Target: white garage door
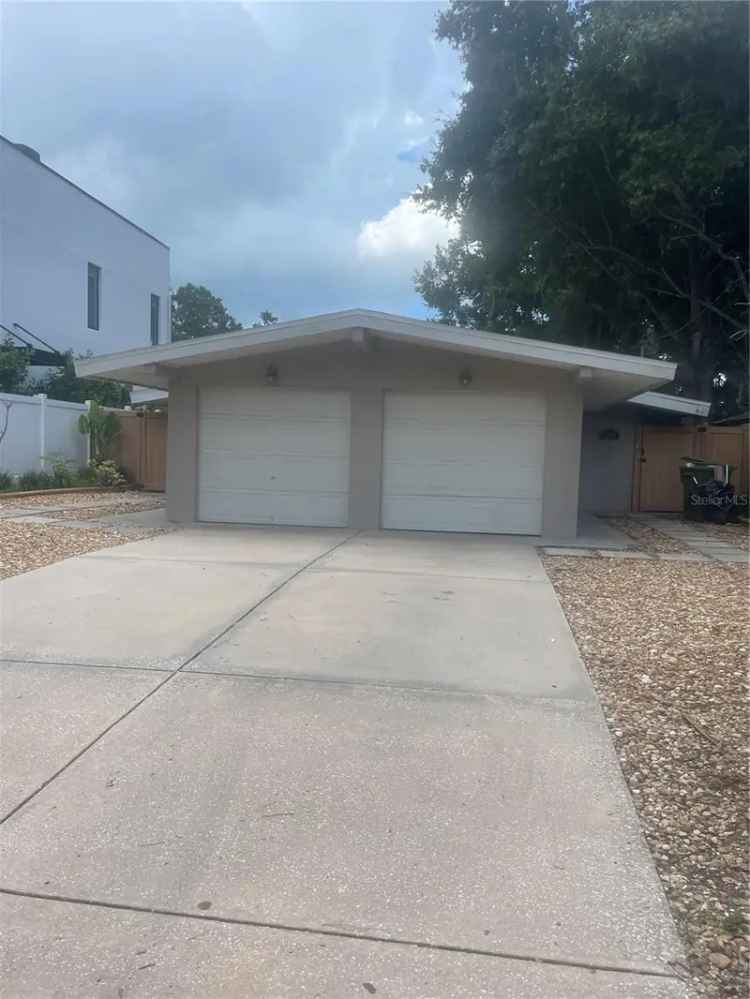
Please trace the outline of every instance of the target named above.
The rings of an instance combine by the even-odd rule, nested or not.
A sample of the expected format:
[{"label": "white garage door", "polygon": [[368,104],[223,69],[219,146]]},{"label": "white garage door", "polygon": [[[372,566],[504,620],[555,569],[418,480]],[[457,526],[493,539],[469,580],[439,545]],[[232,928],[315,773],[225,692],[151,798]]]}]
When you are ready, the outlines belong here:
[{"label": "white garage door", "polygon": [[537,534],[541,533],[545,421],[545,398],[531,393],[493,396],[462,392],[422,395],[386,394],[385,415],[382,523],[385,528],[470,532]]},{"label": "white garage door", "polygon": [[348,524],[349,483],[349,394],[276,388],[260,389],[217,386],[200,389],[199,463],[199,518],[204,521],[322,526],[344,526]]}]

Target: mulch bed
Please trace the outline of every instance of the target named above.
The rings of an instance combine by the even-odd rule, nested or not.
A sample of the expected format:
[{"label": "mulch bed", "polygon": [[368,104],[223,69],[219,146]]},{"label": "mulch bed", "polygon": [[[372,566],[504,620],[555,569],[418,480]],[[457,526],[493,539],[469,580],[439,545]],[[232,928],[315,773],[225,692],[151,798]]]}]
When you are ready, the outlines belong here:
[{"label": "mulch bed", "polygon": [[619,757],[677,925],[684,940],[689,967],[686,974],[699,995],[732,999],[748,996],[748,779],[749,712],[748,707],[748,573],[744,567],[715,564],[563,558],[546,558],[545,563],[599,695]]}]

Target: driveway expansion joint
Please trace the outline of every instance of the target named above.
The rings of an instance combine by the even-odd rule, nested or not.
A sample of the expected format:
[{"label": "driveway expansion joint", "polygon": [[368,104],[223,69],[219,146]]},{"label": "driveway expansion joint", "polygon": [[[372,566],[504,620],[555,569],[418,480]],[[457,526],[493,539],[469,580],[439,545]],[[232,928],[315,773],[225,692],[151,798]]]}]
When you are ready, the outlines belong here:
[{"label": "driveway expansion joint", "polygon": [[71,904],[102,909],[193,920],[244,927],[360,941],[505,960],[511,960],[538,965],[577,968],[594,972],[605,972],[671,980],[682,980],[675,968],[676,962],[668,962],[661,968],[653,966],[625,965],[603,961],[590,961],[473,947],[468,946],[326,928],[238,917],[224,916],[202,912],[191,912],[151,906],[144,906],[8,888],[0,886],[0,894],[49,902]]},{"label": "driveway expansion joint", "polygon": [[354,531],[347,537],[339,541],[328,549],[299,567],[246,610],[203,646],[188,657],[174,673],[182,672],[192,662],[227,635],[236,627],[251,616],[256,610],[276,595],[289,584],[321,560],[346,544],[362,532]]},{"label": "driveway expansion joint", "polygon": [[399,568],[385,569],[343,567],[322,563],[311,568],[311,573],[333,573],[345,575],[353,574],[418,577],[425,578],[446,578],[502,584],[517,583],[528,584],[532,583],[550,585],[548,578],[523,578],[519,575],[511,576],[483,575],[466,575],[449,568],[445,570],[425,569],[412,570]]},{"label": "driveway expansion joint", "polygon": [[0,665],[15,664],[83,669],[122,670],[134,671],[146,673],[172,673],[176,671],[167,667],[134,665],[125,664],[81,662],[62,660],[43,660],[20,657],[0,657]]},{"label": "driveway expansion joint", "polygon": [[98,561],[107,560],[120,562],[125,560],[138,563],[151,562],[168,562],[180,565],[196,565],[232,567],[277,568],[287,567],[302,570],[309,568],[311,563],[302,564],[300,560],[273,561],[249,559],[247,560],[233,559],[229,561],[216,558],[191,558],[161,555],[157,556],[150,556],[123,554],[109,554],[107,549],[101,549],[81,554],[78,558]]},{"label": "driveway expansion joint", "polygon": [[173,671],[166,676],[160,682],[109,724],[69,759],[56,771],[0,818],[0,826],[10,819],[41,792],[53,782],[116,726],[149,699],[175,676],[177,671]]},{"label": "driveway expansion joint", "polygon": [[[213,638],[185,660],[179,667],[171,671],[149,691],[109,724],[68,760],[56,771],[0,818],[0,827],[11,818],[92,748],[121,722],[128,717],[184,670],[186,666],[222,638],[238,624],[247,618],[259,607],[314,564],[358,535],[360,531],[356,531],[297,569]],[[155,669],[156,674],[163,671]],[[7,661],[24,661],[17,659]]]}]

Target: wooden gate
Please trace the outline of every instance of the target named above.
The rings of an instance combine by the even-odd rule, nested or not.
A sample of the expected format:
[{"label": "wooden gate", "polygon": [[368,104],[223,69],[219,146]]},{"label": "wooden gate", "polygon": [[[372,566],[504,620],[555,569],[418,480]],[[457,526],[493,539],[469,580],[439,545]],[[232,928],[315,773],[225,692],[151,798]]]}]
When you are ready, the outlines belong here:
[{"label": "wooden gate", "polygon": [[633,511],[638,512],[678,512],[683,509],[682,489],[679,472],[680,460],[684,455],[717,463],[734,465],[735,469],[731,480],[738,494],[748,494],[748,426],[726,427],[702,426],[682,426],[676,427],[643,425],[640,432],[640,446],[636,448],[633,499]]},{"label": "wooden gate", "polygon": [[166,474],[167,412],[115,410],[119,422],[120,430],[112,449],[112,458],[126,470],[131,481],[147,490],[158,491],[165,491]]},{"label": "wooden gate", "polygon": [[638,512],[677,511],[682,510],[682,489],[679,473],[680,458],[693,453],[692,440],[692,428],[678,427],[643,426],[641,430],[640,453],[637,463],[639,473]]}]

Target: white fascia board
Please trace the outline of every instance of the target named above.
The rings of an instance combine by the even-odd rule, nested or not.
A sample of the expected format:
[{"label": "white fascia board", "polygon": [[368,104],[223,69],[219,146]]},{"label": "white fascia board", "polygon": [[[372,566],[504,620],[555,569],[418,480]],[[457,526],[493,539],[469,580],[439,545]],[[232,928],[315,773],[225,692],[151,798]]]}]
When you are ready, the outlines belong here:
[{"label": "white fascia board", "polygon": [[207,336],[83,359],[75,361],[76,371],[80,377],[105,377],[116,371],[159,365],[179,367],[212,361],[218,355],[270,352],[277,348],[289,349],[305,345],[309,339],[335,339],[330,335],[349,330],[358,325],[350,317],[362,315],[356,311],[275,324],[268,327]]},{"label": "white fascia board", "polygon": [[130,391],[131,405],[138,405],[152,402],[165,401],[168,397],[168,391],[164,389],[144,387],[140,386],[133,386]]},{"label": "white fascia board", "polygon": [[653,391],[646,391],[628,400],[628,402],[646,407],[688,415],[707,417],[712,403],[687,397],[673,396]]},{"label": "white fascia board", "polygon": [[494,356],[511,360],[540,363],[555,367],[565,367],[573,369],[588,368],[644,376],[662,384],[673,379],[677,365],[669,362],[539,340],[458,327],[378,313],[364,313],[369,319],[362,322],[376,333],[391,333],[402,338],[434,345],[443,345],[459,351]]},{"label": "white fascia board", "polygon": [[574,370],[585,368],[606,372],[635,375],[654,385],[667,383],[673,379],[676,366],[669,362],[451,326],[366,310],[351,310],[282,323],[259,329],[244,330],[100,356],[76,362],[76,372],[83,377],[117,377],[117,373],[147,366],[179,367],[209,362],[233,354],[246,355],[302,346],[311,341],[330,342],[359,328],[399,340],[466,353]]}]

